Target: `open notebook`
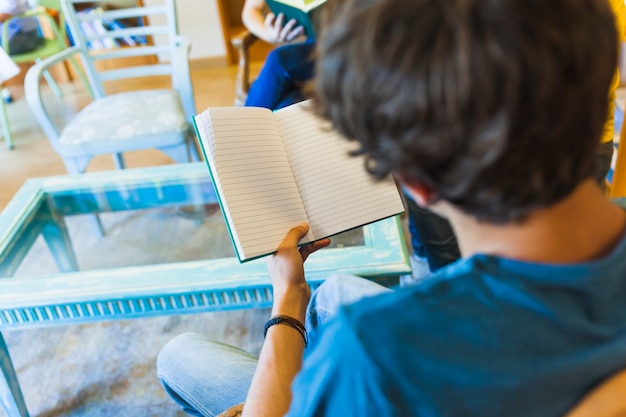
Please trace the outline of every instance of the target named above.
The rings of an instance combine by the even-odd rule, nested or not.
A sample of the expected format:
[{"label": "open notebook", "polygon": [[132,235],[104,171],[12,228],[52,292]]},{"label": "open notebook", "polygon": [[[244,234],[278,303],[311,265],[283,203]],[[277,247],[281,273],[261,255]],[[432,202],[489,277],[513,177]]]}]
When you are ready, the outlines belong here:
[{"label": "open notebook", "polygon": [[275,252],[289,229],[303,222],[310,223],[310,231],[301,244],[320,239],[400,213],[404,210],[401,198],[393,179],[377,181],[365,171],[363,158],[348,155],[354,144],[344,139],[325,122],[307,109],[307,102],[301,102],[273,113],[268,109],[249,107],[229,107],[209,108],[194,118],[194,123],[238,258],[243,261]]}]

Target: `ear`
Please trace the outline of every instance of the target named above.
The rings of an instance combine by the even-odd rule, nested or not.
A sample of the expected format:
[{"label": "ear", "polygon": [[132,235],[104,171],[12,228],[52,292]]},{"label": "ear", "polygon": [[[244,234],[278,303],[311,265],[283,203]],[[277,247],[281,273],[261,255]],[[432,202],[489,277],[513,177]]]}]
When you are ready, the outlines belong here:
[{"label": "ear", "polygon": [[431,205],[435,198],[436,193],[432,189],[426,185],[420,182],[402,182],[403,186],[405,190],[416,202],[420,207],[426,208]]}]

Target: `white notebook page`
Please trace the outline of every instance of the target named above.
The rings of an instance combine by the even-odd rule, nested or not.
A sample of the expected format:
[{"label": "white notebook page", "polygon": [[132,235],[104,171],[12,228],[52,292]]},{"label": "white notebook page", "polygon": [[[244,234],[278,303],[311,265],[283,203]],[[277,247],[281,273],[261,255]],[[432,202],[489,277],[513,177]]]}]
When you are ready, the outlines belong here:
[{"label": "white notebook page", "polygon": [[390,178],[382,181],[375,180],[364,168],[363,157],[351,157],[348,152],[355,147],[355,143],[348,141],[333,130],[329,134],[330,125],[318,117],[307,109],[307,102],[303,102],[278,111],[275,115],[306,211],[314,238],[317,239],[378,220],[404,211],[402,201],[394,181]]},{"label": "white notebook page", "polygon": [[[239,107],[241,108],[210,108],[203,115],[202,123],[209,123],[210,128],[205,131],[213,136],[214,145],[204,142],[206,152],[212,149],[213,155],[206,157],[212,159],[221,192],[222,203],[228,213],[228,219],[231,223],[230,230],[238,247],[238,251],[243,259],[254,257],[275,251],[289,229],[307,220],[282,142],[278,134],[271,111],[264,109]],[[245,123],[242,123],[242,112],[245,112]]]}]

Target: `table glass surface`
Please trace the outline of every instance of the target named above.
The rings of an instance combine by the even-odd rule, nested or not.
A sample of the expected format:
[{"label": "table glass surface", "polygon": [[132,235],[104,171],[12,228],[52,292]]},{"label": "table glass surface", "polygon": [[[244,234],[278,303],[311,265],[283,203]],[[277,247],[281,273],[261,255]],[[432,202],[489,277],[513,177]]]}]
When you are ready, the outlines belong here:
[{"label": "table glass surface", "polygon": [[[0,259],[0,276],[17,276],[51,274],[76,270],[83,271],[234,257],[234,252],[206,166],[202,163],[197,163],[70,176],[49,177],[31,180],[24,185],[0,216],[0,252],[5,257]],[[363,246],[365,242],[363,227],[333,237],[331,247],[339,248]],[[61,259],[57,265],[50,239],[55,240],[57,245],[66,245],[75,256],[75,261]],[[98,234],[93,215],[97,213],[103,227],[104,236]]]},{"label": "table glass surface", "polygon": [[[75,178],[52,178],[39,181],[39,187],[45,190],[45,196],[38,194],[40,203],[31,213],[21,212],[24,220],[21,226],[24,230],[33,229],[24,234],[24,243],[19,252],[24,253],[24,258],[13,276],[26,276],[58,273],[59,269],[42,233],[45,229],[44,223],[55,220],[66,227],[72,250],[75,256],[78,270],[83,271],[234,257],[235,253],[206,168],[200,166],[193,169],[156,170],[157,174],[151,177],[151,170],[129,172],[129,178],[114,180],[109,175],[88,177],[88,184]],[[364,245],[363,229],[359,228],[333,237],[331,248]],[[97,213],[105,235],[99,234],[94,222],[94,215],[84,213]],[[39,228],[36,239],[31,238]]]},{"label": "table glass surface", "polygon": [[[28,180],[0,214],[0,329],[43,326],[161,315],[268,306],[272,300],[271,283],[263,258],[241,263],[233,256],[233,247],[221,214],[207,168],[203,162],[69,176],[48,177]],[[314,288],[333,273],[353,274],[393,284],[399,275],[411,272],[400,217],[395,216],[334,237],[332,246],[310,256],[305,265],[307,282]],[[98,235],[94,220],[96,213],[102,224],[105,235]]]}]

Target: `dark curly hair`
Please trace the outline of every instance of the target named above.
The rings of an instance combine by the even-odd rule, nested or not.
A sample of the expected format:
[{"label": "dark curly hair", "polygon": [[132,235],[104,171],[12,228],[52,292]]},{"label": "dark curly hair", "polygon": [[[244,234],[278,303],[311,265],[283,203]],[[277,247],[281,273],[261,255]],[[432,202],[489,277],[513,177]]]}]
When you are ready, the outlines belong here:
[{"label": "dark curly hair", "polygon": [[481,221],[500,223],[522,220],[531,210],[552,205],[565,197],[594,172],[596,150],[607,115],[608,89],[617,66],[618,40],[613,15],[605,0],[330,0],[326,7],[321,36],[318,42],[314,100],[317,110],[345,136],[358,141],[369,171],[380,178],[393,171],[409,181],[421,182],[434,190],[438,198],[446,200]]}]

